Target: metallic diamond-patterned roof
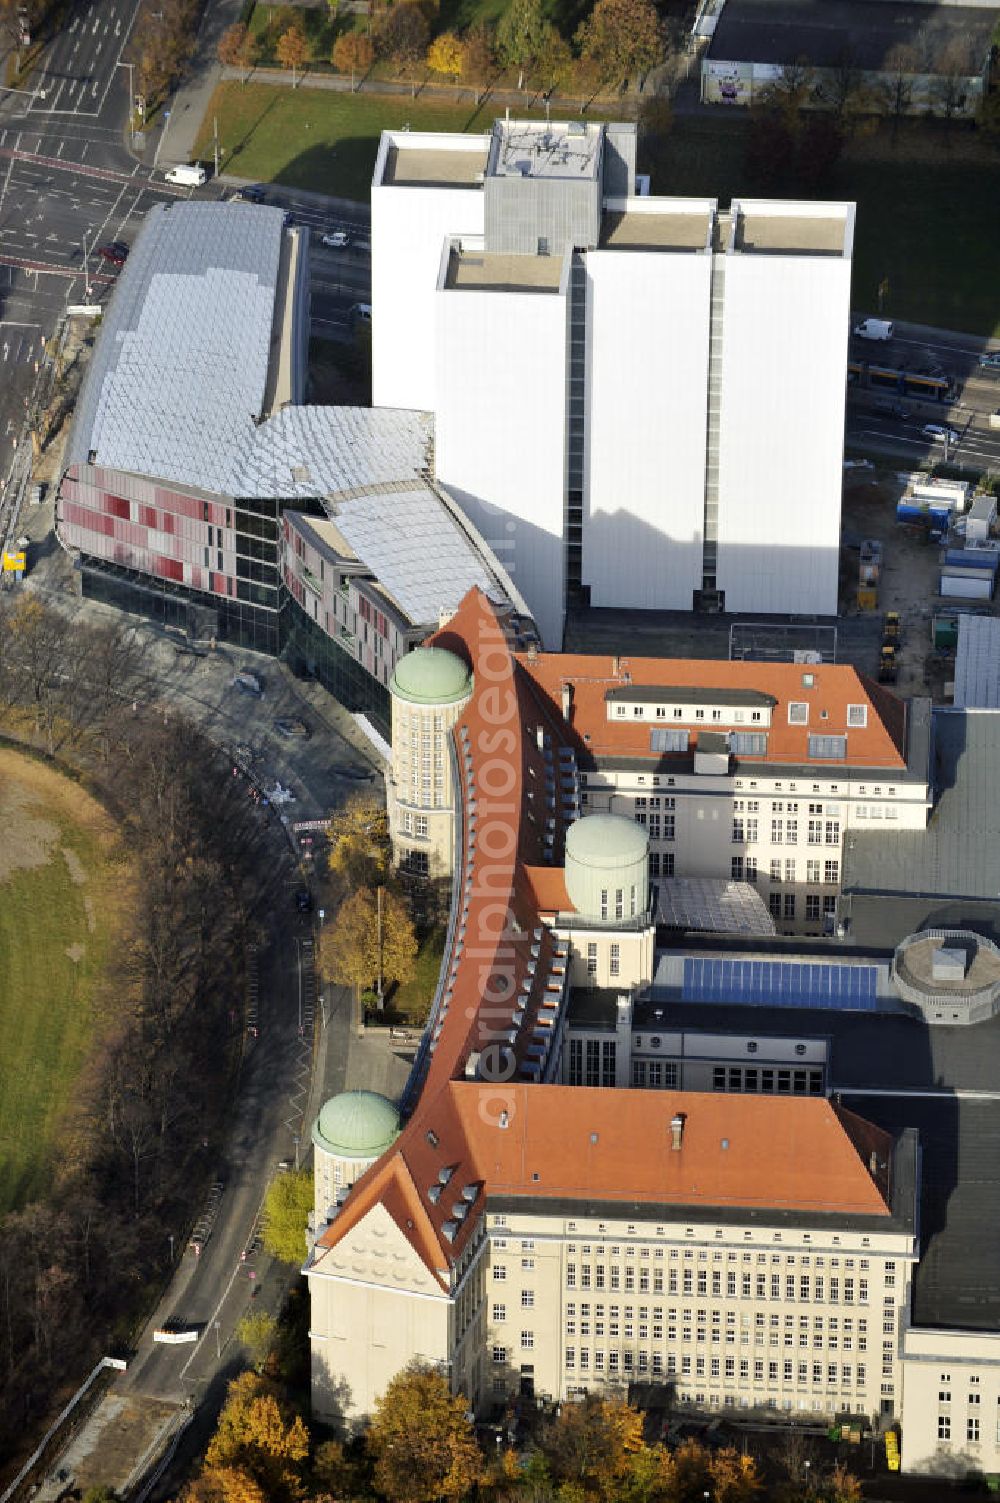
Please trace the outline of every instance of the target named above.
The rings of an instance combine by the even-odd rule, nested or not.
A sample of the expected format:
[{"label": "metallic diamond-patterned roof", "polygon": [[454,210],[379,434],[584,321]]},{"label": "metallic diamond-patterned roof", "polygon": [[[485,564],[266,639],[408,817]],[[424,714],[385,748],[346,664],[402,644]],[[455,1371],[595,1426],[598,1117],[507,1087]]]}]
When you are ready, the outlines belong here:
[{"label": "metallic diamond-patterned roof", "polygon": [[110,301],[78,404],[66,462],[96,464],[222,495],[306,499],[416,478],[426,466],[432,426],[429,415],[405,411],[290,405],[257,425],[265,400],[283,233],[283,210],[261,206],[191,202],[157,206],[149,212]]},{"label": "metallic diamond-patterned roof", "polygon": [[425,466],[432,421],[426,414],[403,410],[344,407],[288,406],[260,426],[235,482],[235,494],[293,499],[323,497],[416,477]]},{"label": "metallic diamond-patterned roof", "polygon": [[264,400],[284,219],[281,209],[231,204],[190,202],[156,206],[148,213],[106,313],[77,409],[68,461],[84,463],[92,452],[101,465],[229,494],[255,438],[254,418],[260,414]]},{"label": "metallic diamond-patterned roof", "polygon": [[451,615],[470,588],[478,587],[491,599],[501,601],[505,595],[457,519],[429,485],[422,484],[410,490],[385,494],[377,491],[340,502],[333,512],[338,528],[385,589],[414,623],[436,623],[442,612]]}]

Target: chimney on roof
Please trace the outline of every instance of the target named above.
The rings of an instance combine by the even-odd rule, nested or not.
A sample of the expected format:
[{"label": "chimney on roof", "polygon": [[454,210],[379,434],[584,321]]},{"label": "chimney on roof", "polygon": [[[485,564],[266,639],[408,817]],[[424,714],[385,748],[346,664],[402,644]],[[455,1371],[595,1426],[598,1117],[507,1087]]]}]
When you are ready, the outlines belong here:
[{"label": "chimney on roof", "polygon": [[873,1150],[871,1151],[869,1159],[869,1169],[872,1176],[875,1177],[877,1173],[878,1165],[877,1153]]},{"label": "chimney on roof", "polygon": [[680,1113],[675,1114],[670,1123],[671,1139],[671,1151],[680,1151],[682,1147],[682,1143],[685,1121],[685,1116]]},{"label": "chimney on roof", "polygon": [[571,718],[573,699],[573,685],[569,682],[564,682],[561,687],[561,705],[563,718],[569,725]]},{"label": "chimney on roof", "polygon": [[507,1129],[509,1122],[509,1116],[507,1110],[504,1109],[500,1111],[498,1124],[501,1129]]},{"label": "chimney on roof", "polygon": [[544,732],[543,727],[540,725],[536,727],[536,743],[539,750],[544,752]]},{"label": "chimney on roof", "polygon": [[620,661],[618,655],[612,657],[611,666],[612,676],[618,676]]}]

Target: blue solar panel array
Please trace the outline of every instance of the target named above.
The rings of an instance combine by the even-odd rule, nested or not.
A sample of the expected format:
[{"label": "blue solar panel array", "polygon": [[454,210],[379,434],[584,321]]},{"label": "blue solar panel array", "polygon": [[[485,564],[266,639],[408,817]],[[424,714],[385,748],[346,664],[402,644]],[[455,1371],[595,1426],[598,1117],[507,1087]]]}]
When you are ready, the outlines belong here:
[{"label": "blue solar panel array", "polygon": [[782,962],[741,959],[689,958],[684,961],[683,1000],[694,1001],[870,1011],[877,1010],[877,968],[873,966]]}]

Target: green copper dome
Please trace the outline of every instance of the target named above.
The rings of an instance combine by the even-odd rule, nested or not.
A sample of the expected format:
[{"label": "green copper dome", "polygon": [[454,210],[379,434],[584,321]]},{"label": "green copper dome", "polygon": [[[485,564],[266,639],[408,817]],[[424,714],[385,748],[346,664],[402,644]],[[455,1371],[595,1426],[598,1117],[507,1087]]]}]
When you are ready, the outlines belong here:
[{"label": "green copper dome", "polygon": [[448,650],[437,647],[419,647],[404,656],[397,662],[390,684],[390,691],[399,698],[418,704],[450,704],[464,698],[471,692],[472,675],[462,660]]},{"label": "green copper dome", "polygon": [[566,855],[579,863],[609,871],[646,859],[648,847],[647,831],[635,822],[619,815],[597,813],[584,816],[572,824],[567,831],[565,843]]},{"label": "green copper dome", "polygon": [[374,1160],[380,1157],[394,1142],[399,1132],[400,1122],[398,1111],[391,1101],[376,1092],[361,1090],[345,1092],[328,1100],[321,1109],[312,1131],[312,1140],[317,1147],[327,1153],[340,1158]]}]

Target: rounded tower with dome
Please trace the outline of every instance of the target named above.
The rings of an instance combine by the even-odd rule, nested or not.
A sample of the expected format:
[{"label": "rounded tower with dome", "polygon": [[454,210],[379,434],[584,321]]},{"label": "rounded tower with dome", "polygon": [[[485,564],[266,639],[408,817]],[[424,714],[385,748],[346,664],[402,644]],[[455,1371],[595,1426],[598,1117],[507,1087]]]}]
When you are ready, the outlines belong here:
[{"label": "rounded tower with dome", "polygon": [[392,732],[392,756],[388,781],[388,811],[394,858],[398,865],[418,876],[443,876],[449,874],[453,864],[456,799],[449,742],[450,733],[469,701],[473,688],[473,673],[459,656],[443,647],[427,646],[414,649],[398,661],[390,681]]},{"label": "rounded tower with dome", "polygon": [[312,1130],[314,1150],[314,1202],[318,1222],[327,1222],[354,1182],[392,1146],[398,1136],[401,1124],[398,1109],[388,1098],[367,1089],[343,1092],[329,1099],[321,1109]]}]

